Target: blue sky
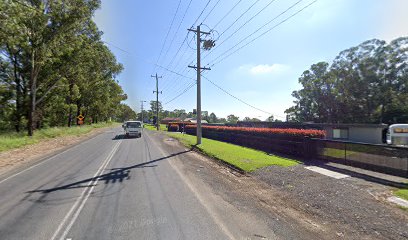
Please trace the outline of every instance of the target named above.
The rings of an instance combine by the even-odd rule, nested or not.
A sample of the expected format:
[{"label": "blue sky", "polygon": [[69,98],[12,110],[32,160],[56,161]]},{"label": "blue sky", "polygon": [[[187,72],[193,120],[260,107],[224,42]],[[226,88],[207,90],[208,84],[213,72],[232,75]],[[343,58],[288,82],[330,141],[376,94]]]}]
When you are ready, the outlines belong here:
[{"label": "blue sky", "polygon": [[[369,39],[376,38],[389,41],[395,38],[408,35],[408,16],[404,10],[408,10],[408,0],[318,0],[312,5],[221,62],[212,66],[212,70],[204,73],[206,77],[235,96],[252,105],[281,119],[285,117],[284,110],[293,105],[292,91],[301,87],[298,83],[299,76],[313,64],[320,61],[331,61],[341,51]],[[167,110],[184,109],[191,111],[196,107],[196,92],[195,86],[173,101],[168,102],[182,92],[193,80],[181,77],[155,65],[165,42],[158,64],[174,71],[195,79],[195,72],[186,67],[190,64],[195,65],[194,34],[187,34],[187,28],[191,27],[208,2],[207,0],[191,0],[191,4],[186,12],[190,0],[102,0],[102,7],[96,13],[94,18],[100,30],[104,32],[103,39],[126,69],[117,77],[128,97],[127,103],[136,111],[140,111],[140,100],[154,100],[155,80],[149,76],[156,73],[164,77],[159,82],[159,90],[164,91],[159,97]],[[242,0],[227,17],[218,24],[211,35],[219,46],[210,52],[202,51],[202,65],[213,64],[214,59],[291,6],[296,5],[257,33],[249,37],[248,41],[290,16],[314,0],[275,0],[259,14],[238,31],[235,31],[267,5],[272,0]],[[242,118],[246,116],[266,119],[268,114],[247,106],[221,91],[206,80],[202,78],[202,110],[213,112],[219,117],[225,117],[230,114],[234,114]],[[202,30],[210,31],[239,0],[227,1],[211,0],[196,25],[203,23]],[[254,6],[240,18],[238,17],[256,2]],[[186,36],[191,46],[182,43]],[[172,29],[170,26],[175,15]],[[179,2],[179,10],[175,16]],[[181,45],[181,50],[176,54]],[[230,26],[238,18],[237,22]]]}]

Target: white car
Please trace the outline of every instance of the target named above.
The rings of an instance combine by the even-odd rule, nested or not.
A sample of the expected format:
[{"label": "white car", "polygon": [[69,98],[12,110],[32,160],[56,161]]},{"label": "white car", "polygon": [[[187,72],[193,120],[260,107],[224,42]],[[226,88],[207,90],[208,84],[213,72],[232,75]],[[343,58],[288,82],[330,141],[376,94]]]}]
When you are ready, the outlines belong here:
[{"label": "white car", "polygon": [[122,126],[124,129],[126,137],[130,137],[134,136],[137,137],[141,137],[142,135],[142,122],[140,121],[126,121]]}]

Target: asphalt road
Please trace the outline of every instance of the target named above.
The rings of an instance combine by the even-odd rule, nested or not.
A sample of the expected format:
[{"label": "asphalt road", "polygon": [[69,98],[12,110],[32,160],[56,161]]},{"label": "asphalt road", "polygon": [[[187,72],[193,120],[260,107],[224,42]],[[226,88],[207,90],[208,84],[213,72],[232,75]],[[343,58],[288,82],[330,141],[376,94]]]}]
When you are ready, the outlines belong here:
[{"label": "asphalt road", "polygon": [[[112,129],[52,157],[0,177],[0,239],[125,239],[237,239],[243,237],[245,228],[273,237],[272,232],[253,221],[253,226],[245,223],[245,216],[235,215],[238,219],[228,216],[219,216],[211,210],[223,205],[215,200],[209,202],[206,195],[196,193],[200,187],[186,180],[182,172],[172,165],[170,160],[186,154],[186,149],[168,154],[152,139],[151,132],[145,131],[142,138],[123,139],[122,129]],[[239,227],[238,221],[247,227]],[[248,232],[249,237],[254,233]]]}]

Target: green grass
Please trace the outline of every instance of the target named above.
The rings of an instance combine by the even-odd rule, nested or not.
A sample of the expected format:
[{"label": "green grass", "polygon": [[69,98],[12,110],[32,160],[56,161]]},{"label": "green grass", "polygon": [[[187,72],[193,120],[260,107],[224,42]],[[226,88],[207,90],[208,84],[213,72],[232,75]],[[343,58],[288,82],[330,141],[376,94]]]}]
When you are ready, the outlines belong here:
[{"label": "green grass", "polygon": [[100,128],[121,125],[118,123],[99,123],[95,124],[89,125],[84,125],[80,127],[77,126],[69,128],[67,127],[56,127],[36,130],[33,137],[29,137],[26,132],[17,133],[15,132],[6,132],[0,134],[0,152],[13,149],[19,148],[28,145],[34,144],[40,142],[41,140],[54,138],[64,136],[79,136],[88,133],[92,130],[96,128]]},{"label": "green grass", "polygon": [[408,200],[408,189],[400,189],[396,191],[395,190],[394,194],[399,197],[403,199]]},{"label": "green grass", "polygon": [[281,166],[285,167],[297,165],[299,162],[295,160],[281,157],[277,156],[269,155],[264,152],[248,148],[232,144],[205,138],[202,138],[202,144],[195,146],[196,140],[196,136],[189,135],[185,134],[175,133],[166,133],[170,136],[179,140],[188,147],[195,147],[205,154],[216,159],[226,162],[239,168],[247,172],[250,172],[263,167],[273,165]]},{"label": "green grass", "polygon": [[358,153],[353,151],[347,150],[345,155],[345,153],[344,149],[326,148],[324,148],[323,153],[324,157],[325,156],[336,158],[344,158],[345,156],[349,156],[352,154]]},{"label": "green grass", "polygon": [[[151,130],[157,130],[155,126],[151,124],[143,124],[144,128]],[[167,131],[166,125],[164,124],[160,124],[160,130],[163,131]]]}]

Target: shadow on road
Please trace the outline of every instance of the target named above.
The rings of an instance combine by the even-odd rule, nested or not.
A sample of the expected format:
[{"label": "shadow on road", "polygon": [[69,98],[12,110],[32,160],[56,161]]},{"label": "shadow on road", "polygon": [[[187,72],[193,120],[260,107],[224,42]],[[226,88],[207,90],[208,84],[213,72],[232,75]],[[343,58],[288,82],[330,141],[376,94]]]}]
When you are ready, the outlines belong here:
[{"label": "shadow on road", "polygon": [[92,182],[96,180],[104,181],[105,184],[118,182],[120,183],[126,180],[130,179],[130,170],[138,168],[156,167],[158,165],[148,165],[150,164],[168,159],[172,157],[190,152],[192,150],[187,150],[180,152],[176,153],[150,161],[122,168],[115,168],[111,169],[110,168],[111,172],[94,177],[86,179],[54,188],[44,189],[39,189],[26,192],[27,193],[33,193],[38,192],[46,194],[57,191],[78,188],[82,188],[95,186],[93,184],[85,185],[87,183]]}]

